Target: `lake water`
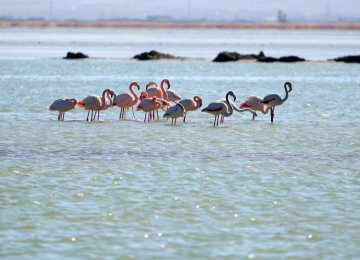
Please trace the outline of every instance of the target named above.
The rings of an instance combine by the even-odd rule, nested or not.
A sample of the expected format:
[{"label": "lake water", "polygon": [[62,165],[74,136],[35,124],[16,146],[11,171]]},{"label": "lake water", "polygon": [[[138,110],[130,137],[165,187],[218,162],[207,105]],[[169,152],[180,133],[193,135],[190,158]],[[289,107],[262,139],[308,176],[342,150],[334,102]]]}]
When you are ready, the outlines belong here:
[{"label": "lake water", "polygon": [[[0,258],[5,259],[60,259],[64,258],[95,259],[183,259],[200,258],[241,259],[248,258],[271,259],[357,259],[360,255],[360,172],[360,82],[359,65],[318,62],[290,64],[261,64],[254,62],[216,64],[208,61],[159,61],[141,62],[127,59],[138,52],[159,48],[180,55],[210,59],[220,50],[229,50],[236,46],[238,52],[258,52],[258,45],[243,47],[242,41],[267,45],[271,41],[276,47],[262,50],[276,56],[290,53],[315,59],[331,58],[347,54],[359,54],[360,32],[322,31],[275,31],[171,30],[58,30],[0,29],[0,130]],[[104,88],[110,87],[118,93],[128,91],[129,82],[138,81],[142,89],[149,80],[159,82],[167,77],[174,88],[185,98],[197,95],[202,96],[204,106],[233,90],[237,97],[237,105],[249,94],[264,96],[271,93],[284,94],[283,82],[292,81],[293,89],[288,100],[275,110],[275,122],[271,125],[269,115],[261,115],[253,122],[250,114],[236,113],[214,129],[212,116],[198,111],[188,114],[188,123],[171,126],[167,120],[143,123],[143,113],[136,112],[136,120],[128,113],[128,119],[119,121],[119,108],[113,108],[102,112],[100,122],[85,122],[87,112],[79,108],[65,114],[65,122],[57,122],[57,113],[48,111],[48,106],[56,99],[66,96],[80,99],[89,94],[100,94]],[[73,61],[59,59],[69,50],[83,51],[93,57],[122,58]],[[156,37],[146,38],[151,34],[163,36],[159,42]],[[123,43],[124,35],[133,35]],[[326,42],[329,48],[322,48]]]}]

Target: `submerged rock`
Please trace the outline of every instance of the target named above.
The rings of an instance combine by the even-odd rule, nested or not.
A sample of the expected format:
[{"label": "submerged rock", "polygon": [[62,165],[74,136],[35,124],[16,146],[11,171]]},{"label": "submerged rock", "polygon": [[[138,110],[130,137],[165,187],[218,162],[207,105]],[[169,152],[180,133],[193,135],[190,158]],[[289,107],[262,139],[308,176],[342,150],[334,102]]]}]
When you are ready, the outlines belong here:
[{"label": "submerged rock", "polygon": [[301,58],[297,56],[282,56],[284,57],[277,58],[271,57],[267,57],[261,58],[256,61],[260,62],[300,62],[307,61],[303,58]]},{"label": "submerged rock", "polygon": [[89,58],[89,56],[80,52],[75,53],[71,52],[67,52],[66,58],[65,56],[64,59],[82,59]]},{"label": "submerged rock", "polygon": [[144,52],[136,55],[132,58],[134,59],[143,60],[150,60],[167,59],[175,59],[180,58],[175,56],[174,56],[170,54],[163,53],[152,50],[153,51],[148,52]]},{"label": "submerged rock", "polygon": [[263,52],[262,51],[258,54],[242,54],[235,52],[229,52],[225,51],[219,53],[216,58],[213,59],[213,62],[227,62],[231,61],[248,60],[255,60],[261,58],[265,56]]},{"label": "submerged rock", "polygon": [[360,55],[355,55],[351,56],[344,56],[333,59],[332,60],[337,62],[354,63],[360,63]]}]

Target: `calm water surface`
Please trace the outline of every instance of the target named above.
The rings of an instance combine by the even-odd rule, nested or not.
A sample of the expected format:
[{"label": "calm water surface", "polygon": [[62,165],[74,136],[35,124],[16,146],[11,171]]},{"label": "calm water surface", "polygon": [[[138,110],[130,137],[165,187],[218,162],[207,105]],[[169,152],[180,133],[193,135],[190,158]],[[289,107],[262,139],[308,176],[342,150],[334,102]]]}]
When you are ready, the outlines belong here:
[{"label": "calm water surface", "polygon": [[[0,59],[0,88],[2,96],[0,103],[0,255],[2,259],[58,259],[62,258],[151,259],[225,258],[230,259],[256,258],[263,259],[295,258],[318,259],[355,259],[359,257],[360,170],[360,78],[358,65],[325,63],[276,64],[240,63],[215,64],[208,62],[148,62],[101,60],[71,61],[48,58],[39,58],[36,51],[32,58],[16,56]],[[250,114],[236,113],[217,128],[212,127],[213,116],[196,111],[188,114],[188,123],[172,126],[165,120],[143,124],[143,113],[137,112],[134,120],[129,112],[126,120],[118,121],[119,108],[112,108],[102,113],[100,122],[85,122],[86,112],[79,108],[65,114],[65,122],[57,122],[57,113],[46,110],[53,100],[64,96],[82,98],[88,94],[100,94],[104,88],[110,87],[118,93],[127,91],[129,82],[137,80],[142,88],[151,80],[158,81],[169,77],[173,87],[184,97],[201,96],[205,105],[225,95],[228,90],[233,90],[237,96],[237,105],[250,93],[262,96],[271,93],[284,94],[283,83],[288,80],[294,84],[288,101],[276,109],[275,123],[271,125],[269,115],[261,115],[253,122]]]}]

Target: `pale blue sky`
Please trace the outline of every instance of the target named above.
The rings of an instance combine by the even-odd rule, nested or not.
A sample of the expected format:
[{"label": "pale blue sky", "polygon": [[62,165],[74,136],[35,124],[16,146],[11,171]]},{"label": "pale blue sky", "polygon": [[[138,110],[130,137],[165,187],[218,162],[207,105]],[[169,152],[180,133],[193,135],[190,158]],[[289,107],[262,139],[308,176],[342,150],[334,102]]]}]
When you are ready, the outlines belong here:
[{"label": "pale blue sky", "polygon": [[281,9],[286,13],[289,20],[348,20],[348,19],[360,21],[360,0],[220,0],[184,0],[180,1],[168,0],[54,0],[0,0],[0,16],[9,16],[17,18],[40,17],[58,19],[78,19],[82,20],[123,18],[134,19],[146,19],[146,17],[156,15],[167,15],[171,16],[175,19],[196,19],[219,20],[265,20],[276,16],[277,10]]}]

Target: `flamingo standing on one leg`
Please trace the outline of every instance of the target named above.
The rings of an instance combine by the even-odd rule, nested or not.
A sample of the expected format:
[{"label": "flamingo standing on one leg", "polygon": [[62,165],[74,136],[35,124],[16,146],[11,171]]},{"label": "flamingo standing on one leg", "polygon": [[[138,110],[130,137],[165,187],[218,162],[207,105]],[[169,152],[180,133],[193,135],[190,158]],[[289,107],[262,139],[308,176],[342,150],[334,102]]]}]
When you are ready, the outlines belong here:
[{"label": "flamingo standing on one leg", "polygon": [[170,118],[172,119],[171,124],[175,124],[176,126],[176,121],[178,117],[185,117],[186,115],[186,111],[184,107],[181,103],[177,103],[177,104],[168,108],[163,116],[165,118]]},{"label": "flamingo standing on one leg", "polygon": [[[105,89],[103,92],[101,97],[96,95],[90,95],[86,97],[81,101],[77,102],[77,106],[82,107],[86,110],[88,110],[88,114],[86,120],[87,121],[89,121],[89,114],[91,110],[91,116],[90,120],[93,121],[96,119],[96,114],[97,116],[97,120],[99,120],[99,112],[106,109],[111,106],[113,106],[113,102],[112,99],[115,95],[116,96],[114,91],[110,89]],[[93,115],[94,110],[95,114]],[[108,104],[108,100],[110,101]]]},{"label": "flamingo standing on one leg", "polygon": [[277,94],[270,94],[264,97],[259,103],[268,107],[270,107],[271,115],[271,123],[273,123],[274,117],[274,111],[275,107],[280,105],[284,103],[288,98],[289,94],[292,90],[292,84],[289,82],[285,82],[284,87],[286,94],[284,98]]},{"label": "flamingo standing on one leg", "polygon": [[133,87],[137,87],[138,90],[140,90],[140,87],[138,83],[136,82],[132,82],[129,86],[130,93],[123,93],[116,96],[114,100],[114,105],[120,107],[119,121],[121,118],[125,118],[125,114],[126,110],[124,109],[129,109],[131,106],[133,114],[134,118],[135,117],[133,107],[138,101],[139,98],[138,97],[136,93],[134,92]]},{"label": "flamingo standing on one leg", "polygon": [[62,99],[58,99],[53,102],[49,107],[49,110],[52,111],[59,111],[58,117],[58,121],[64,121],[64,113],[68,111],[74,109],[77,103],[77,100],[74,98],[64,98]]},{"label": "flamingo standing on one leg", "polygon": [[[248,108],[254,111],[259,111],[263,113],[263,114],[267,114],[271,109],[270,107],[267,107],[259,102],[263,100],[261,99],[263,98],[253,95],[246,97],[245,102],[240,105],[239,108],[241,109]],[[253,118],[251,119],[255,120],[255,114],[253,114]]]},{"label": "flamingo standing on one leg", "polygon": [[[186,112],[193,111],[197,110],[198,109],[202,106],[202,99],[198,96],[194,96],[193,98],[180,100],[178,103],[184,106]],[[184,117],[183,121],[185,124],[186,117],[187,112]]]},{"label": "flamingo standing on one leg", "polygon": [[161,102],[157,101],[157,98],[155,97],[151,98],[146,98],[142,100],[141,101],[138,105],[136,110],[139,111],[141,110],[145,112],[144,122],[146,122],[146,116],[148,113],[148,123],[150,120],[150,116],[154,110],[161,108]]},{"label": "flamingo standing on one leg", "polygon": [[230,102],[229,100],[229,96],[231,96],[235,99],[233,100],[236,101],[236,97],[234,93],[231,91],[229,91],[226,95],[226,103],[220,102],[216,102],[210,103],[207,107],[202,110],[202,112],[207,112],[211,114],[215,115],[214,124],[213,124],[215,128],[215,124],[217,127],[219,123],[219,116],[221,115],[225,117],[228,117],[232,115],[233,113],[233,107]]}]

